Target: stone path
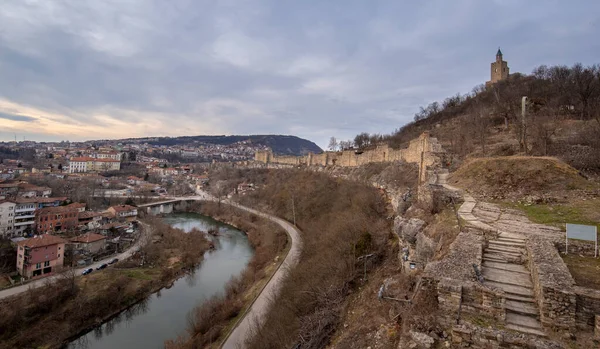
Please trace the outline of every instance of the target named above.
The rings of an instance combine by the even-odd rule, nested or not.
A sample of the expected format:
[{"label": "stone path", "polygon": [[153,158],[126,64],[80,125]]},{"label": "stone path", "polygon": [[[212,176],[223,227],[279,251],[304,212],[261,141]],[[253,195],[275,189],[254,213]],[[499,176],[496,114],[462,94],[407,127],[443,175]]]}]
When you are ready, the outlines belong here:
[{"label": "stone path", "polygon": [[[477,202],[471,195],[447,184],[448,170],[443,170],[437,174],[437,184],[441,185],[448,190],[462,193],[464,201],[458,211],[459,216],[469,225],[482,230],[496,232],[498,236],[488,240],[483,252],[482,267],[482,273],[485,285],[496,288],[505,292],[506,328],[534,335],[545,336],[539,319],[540,315],[535,298],[531,274],[526,266],[527,256],[523,231],[534,234],[555,234],[551,228],[539,225],[532,227],[530,222],[525,217],[514,212],[503,217],[503,211],[495,205]],[[525,229],[524,224],[530,229]]]},{"label": "stone path", "polygon": [[504,291],[506,296],[505,308],[506,312],[506,328],[536,335],[545,336],[539,318],[539,310],[535,300],[532,281],[530,273],[524,264],[526,260],[525,238],[508,233],[500,233],[496,239],[489,240],[487,246],[484,250],[482,266],[482,273],[485,280],[485,284]]}]

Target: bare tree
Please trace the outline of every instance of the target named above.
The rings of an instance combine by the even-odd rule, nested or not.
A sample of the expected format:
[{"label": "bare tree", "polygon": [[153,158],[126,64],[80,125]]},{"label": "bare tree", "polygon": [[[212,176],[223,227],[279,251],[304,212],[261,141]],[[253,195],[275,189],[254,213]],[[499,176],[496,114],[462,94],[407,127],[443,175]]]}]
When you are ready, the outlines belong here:
[{"label": "bare tree", "polygon": [[332,136],[330,139],[329,143],[328,148],[330,151],[336,151],[338,147],[338,142],[336,138]]}]

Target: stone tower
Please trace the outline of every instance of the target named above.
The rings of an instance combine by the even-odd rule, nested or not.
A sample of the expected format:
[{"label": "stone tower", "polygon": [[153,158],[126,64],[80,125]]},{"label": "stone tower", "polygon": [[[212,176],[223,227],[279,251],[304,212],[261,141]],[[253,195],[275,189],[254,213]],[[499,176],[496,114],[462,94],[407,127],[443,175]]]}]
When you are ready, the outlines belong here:
[{"label": "stone tower", "polygon": [[506,61],[503,61],[503,54],[499,48],[496,54],[496,61],[491,63],[491,80],[486,83],[489,85],[505,79],[509,76],[509,68]]}]

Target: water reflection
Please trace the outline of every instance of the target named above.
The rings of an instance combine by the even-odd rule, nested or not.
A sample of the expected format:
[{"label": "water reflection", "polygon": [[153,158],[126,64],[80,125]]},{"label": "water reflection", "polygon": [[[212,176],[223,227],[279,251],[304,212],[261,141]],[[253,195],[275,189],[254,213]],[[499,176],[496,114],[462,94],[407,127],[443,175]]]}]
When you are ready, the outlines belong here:
[{"label": "water reflection", "polygon": [[220,234],[214,238],[216,250],[206,254],[203,262],[200,267],[175,282],[173,287],[160,291],[126,310],[109,321],[70,343],[67,347],[71,349],[128,348],[164,348],[164,340],[173,339],[180,335],[185,335],[190,310],[216,294],[222,292],[227,281],[242,271],[252,255],[252,250],[245,235],[234,228],[209,217],[191,213],[173,214],[164,218],[166,222],[175,227],[188,231],[195,228],[205,231],[218,228]]}]

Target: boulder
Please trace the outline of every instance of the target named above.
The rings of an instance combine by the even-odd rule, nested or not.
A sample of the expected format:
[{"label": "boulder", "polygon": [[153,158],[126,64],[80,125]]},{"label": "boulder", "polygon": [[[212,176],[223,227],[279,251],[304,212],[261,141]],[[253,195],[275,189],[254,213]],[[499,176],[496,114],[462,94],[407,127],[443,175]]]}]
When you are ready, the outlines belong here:
[{"label": "boulder", "polygon": [[395,218],[394,225],[394,230],[399,237],[403,240],[409,243],[414,245],[416,242],[416,236],[422,229],[426,223],[424,221],[417,218],[413,218],[407,219],[399,216]]},{"label": "boulder", "polygon": [[410,330],[410,335],[413,341],[421,348],[432,348],[434,343],[435,343],[435,339],[430,336],[427,334]]}]

